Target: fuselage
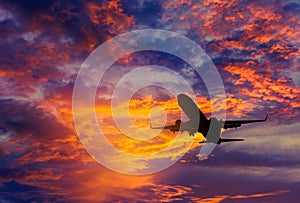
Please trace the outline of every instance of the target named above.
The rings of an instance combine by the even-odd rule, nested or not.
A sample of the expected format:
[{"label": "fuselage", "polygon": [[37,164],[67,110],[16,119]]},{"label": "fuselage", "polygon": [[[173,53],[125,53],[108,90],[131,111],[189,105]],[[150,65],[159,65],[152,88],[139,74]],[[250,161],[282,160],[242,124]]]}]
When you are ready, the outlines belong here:
[{"label": "fuselage", "polygon": [[215,130],[220,131],[224,124],[222,121],[218,121],[215,117],[213,117],[208,120],[196,123],[192,123],[191,121],[183,122],[182,122],[179,120],[176,121],[176,125],[175,123],[173,130],[172,128],[171,131],[175,132],[177,131],[182,132],[186,131],[189,132],[190,136],[192,136],[196,133],[198,132],[202,134],[205,138],[206,137],[209,131],[211,123],[212,124],[213,124],[212,126]]}]

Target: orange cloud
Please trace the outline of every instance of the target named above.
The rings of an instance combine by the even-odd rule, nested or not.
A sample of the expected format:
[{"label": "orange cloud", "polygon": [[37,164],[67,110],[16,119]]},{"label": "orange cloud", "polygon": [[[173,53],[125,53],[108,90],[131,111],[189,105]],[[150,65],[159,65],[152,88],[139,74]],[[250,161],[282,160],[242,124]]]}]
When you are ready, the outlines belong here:
[{"label": "orange cloud", "polygon": [[229,198],[234,199],[240,199],[255,198],[270,196],[273,196],[282,194],[290,192],[289,190],[282,190],[278,191],[265,193],[261,193],[248,195],[238,195],[232,196]]},{"label": "orange cloud", "polygon": [[[296,87],[289,86],[289,81],[283,78],[276,81],[271,79],[271,75],[261,74],[256,71],[252,67],[260,64],[254,63],[248,63],[250,64],[228,65],[223,69],[234,75],[240,76],[235,80],[234,84],[238,86],[238,85],[242,85],[246,82],[249,82],[253,87],[249,88],[244,87],[239,90],[239,95],[243,95],[247,98],[252,98],[248,101],[242,101],[246,104],[241,106],[241,108],[248,109],[250,110],[256,108],[254,103],[258,102],[262,102],[261,99],[265,101],[276,101],[284,104],[284,103],[288,104],[290,109],[292,109],[299,104],[300,101],[296,98],[300,93],[300,88]],[[232,100],[233,95],[229,95],[228,100]],[[234,108],[234,106],[231,107]]]},{"label": "orange cloud", "polygon": [[[37,38],[31,38],[12,52],[16,55],[11,59],[7,57],[1,58],[2,62],[0,73],[2,96],[14,100],[18,100],[42,110],[39,115],[39,120],[43,120],[47,116],[56,121],[57,128],[52,126],[47,130],[56,136],[37,138],[29,132],[19,132],[20,135],[1,145],[1,152],[5,156],[17,154],[12,167],[24,165],[28,168],[19,182],[53,190],[65,197],[77,201],[117,201],[123,198],[142,200],[154,194],[153,200],[169,202],[189,198],[193,201],[210,202],[219,202],[225,199],[235,199],[256,198],[282,194],[290,191],[282,191],[244,195],[220,195],[210,198],[188,197],[194,195],[191,187],[174,185],[164,185],[155,181],[153,176],[134,177],[121,175],[107,170],[101,166],[88,154],[75,133],[72,115],[71,90],[64,90],[73,80],[55,68],[68,64],[72,64],[74,59],[85,53],[92,51],[98,44],[120,33],[127,32],[135,26],[135,20],[133,16],[126,16],[119,0],[105,2],[100,5],[95,3],[86,3],[84,8],[93,26],[80,25],[86,38],[83,42],[78,42],[71,37],[75,44],[64,40],[65,28],[61,25],[57,26],[55,22],[63,22],[59,17],[44,13],[39,13],[27,24],[30,31],[37,34]],[[259,103],[263,101],[273,109],[278,107],[271,102],[279,102],[285,106],[279,112],[296,116],[298,112],[292,109],[300,107],[299,95],[300,91],[299,87],[293,86],[288,78],[283,76],[277,79],[271,79],[276,67],[282,75],[281,63],[277,64],[263,57],[269,55],[291,61],[291,66],[298,66],[299,51],[289,45],[289,43],[299,43],[299,32],[298,19],[290,14],[277,12],[275,4],[268,3],[268,9],[251,2],[247,7],[236,8],[238,1],[205,0],[202,4],[195,4],[190,0],[182,0],[174,2],[162,1],[163,8],[162,21],[169,25],[169,29],[176,31],[184,30],[188,32],[192,32],[201,40],[217,40],[218,42],[212,45],[211,49],[221,54],[223,50],[241,50],[251,51],[248,62],[228,62],[222,67],[217,67],[231,75],[224,80],[231,80],[238,89],[237,93],[228,92],[227,107],[229,113],[239,116],[260,107]],[[166,148],[174,139],[176,135],[166,131],[159,133],[157,137],[146,141],[139,141],[126,137],[117,127],[112,119],[110,105],[101,103],[96,105],[98,119],[111,143],[122,151],[137,155],[143,155],[152,154]],[[180,110],[175,99],[164,101],[159,101],[149,97],[132,99],[129,106],[129,113],[134,124],[141,129],[149,127],[149,109],[157,105],[166,110],[168,124],[180,117]],[[147,160],[165,158],[183,151],[185,139],[181,138],[171,151],[150,157]],[[200,109],[208,115],[211,111],[211,101],[205,98],[197,97]],[[243,30],[244,34],[240,39],[228,39],[236,29]],[[141,164],[138,160],[131,160],[134,165],[127,167],[147,169],[147,165]],[[257,48],[250,43],[264,44],[272,41],[279,41],[268,47]],[[43,33],[44,23],[51,28],[51,34]],[[66,10],[61,13],[68,18],[74,14]],[[116,158],[114,162],[120,162],[124,168],[126,161]],[[130,62],[130,55],[120,61],[126,63]],[[35,163],[41,168],[30,168]],[[61,131],[62,126],[70,131]],[[195,139],[193,147],[199,145]],[[100,39],[99,34],[103,33],[104,37]],[[10,37],[19,37],[16,33]],[[16,60],[13,65],[9,60]],[[18,114],[14,121],[20,118]],[[256,23],[264,20],[263,24]],[[177,12],[170,12],[173,8]],[[267,73],[260,73],[263,69]]]},{"label": "orange cloud", "polygon": [[120,5],[120,1],[118,0],[112,0],[114,1],[109,1],[100,6],[98,4],[91,2],[87,4],[87,8],[91,22],[100,26],[103,24],[107,25],[110,27],[109,32],[109,36],[113,36],[119,33],[125,32],[129,30],[135,23],[134,24],[134,19],[132,16],[128,16],[124,14],[123,9]]},{"label": "orange cloud", "polygon": [[[299,56],[299,48],[297,47],[300,37],[299,23],[294,14],[283,10],[285,4],[271,0],[266,3],[252,2],[246,3],[238,1],[231,1],[205,0],[200,4],[187,0],[174,2],[168,1],[163,2],[164,14],[162,20],[168,24],[168,29],[175,31],[187,33],[192,30],[192,36],[197,35],[199,40],[212,55],[212,57],[221,53],[230,53],[226,56],[222,55],[228,59],[218,66],[221,72],[224,70],[233,76],[224,78],[225,82],[232,83],[233,87],[224,87],[228,89],[228,113],[232,113],[240,116],[255,109],[256,107],[261,108],[269,105],[273,110],[275,114],[279,114],[274,108],[271,102],[276,102],[281,103],[286,114],[292,111],[295,107],[299,106],[299,100],[297,96],[300,90],[298,86],[293,85],[290,78],[285,72],[290,67],[297,67],[299,63],[297,59]],[[239,106],[234,106],[235,101],[239,101]],[[260,103],[265,106],[259,107]],[[236,37],[234,33],[239,33]]]},{"label": "orange cloud", "polygon": [[213,197],[205,198],[201,198],[193,197],[190,199],[194,202],[214,203],[218,203],[222,202],[227,199],[244,199],[259,198],[263,197],[274,196],[290,192],[289,190],[282,190],[278,191],[264,193],[260,193],[247,195],[222,195]]},{"label": "orange cloud", "polygon": [[[152,176],[134,176],[122,175],[108,170],[98,166],[92,165],[89,167],[84,169],[72,171],[66,174],[66,175],[74,180],[73,184],[68,186],[72,192],[66,195],[66,199],[69,199],[73,201],[86,201],[90,202],[109,201],[113,201],[125,199],[135,199],[139,197],[141,193],[143,194],[144,192],[138,192],[138,188],[148,187],[154,185]],[[133,193],[130,191],[136,191]]]}]

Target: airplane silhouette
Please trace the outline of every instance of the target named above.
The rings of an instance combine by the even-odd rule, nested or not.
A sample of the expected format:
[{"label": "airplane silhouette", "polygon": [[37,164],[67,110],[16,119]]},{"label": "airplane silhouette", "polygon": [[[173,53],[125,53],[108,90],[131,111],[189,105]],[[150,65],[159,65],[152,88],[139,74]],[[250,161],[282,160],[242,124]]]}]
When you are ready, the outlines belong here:
[{"label": "airplane silhouette", "polygon": [[165,126],[161,127],[153,127],[150,124],[150,128],[155,129],[168,129],[173,132],[181,132],[188,131],[191,137],[198,132],[202,133],[202,134],[206,139],[204,142],[209,143],[222,144],[220,143],[224,142],[244,141],[244,139],[226,139],[220,137],[221,133],[221,129],[235,128],[239,127],[243,124],[258,122],[263,122],[267,120],[268,114],[266,115],[265,119],[259,120],[228,120],[222,121],[222,119],[218,121],[214,116],[208,120],[206,117],[197,106],[190,97],[184,94],[179,94],[177,97],[178,103],[184,113],[188,116],[190,120],[186,122],[182,122],[181,120],[176,120],[174,125]]}]

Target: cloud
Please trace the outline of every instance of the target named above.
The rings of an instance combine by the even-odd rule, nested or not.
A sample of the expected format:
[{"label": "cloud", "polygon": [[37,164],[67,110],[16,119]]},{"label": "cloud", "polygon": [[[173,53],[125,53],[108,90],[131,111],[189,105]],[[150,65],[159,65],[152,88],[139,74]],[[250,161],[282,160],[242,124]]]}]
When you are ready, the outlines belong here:
[{"label": "cloud", "polygon": [[235,195],[231,196],[225,195],[221,196],[217,196],[209,198],[192,198],[193,201],[197,201],[207,203],[217,203],[225,201],[223,200],[235,199],[239,199],[239,201],[243,199],[250,199],[249,201],[253,202],[254,201],[253,198],[259,198],[279,195],[290,192],[287,190],[280,190],[282,191],[277,191],[265,193],[261,193],[246,195]]},{"label": "cloud", "polygon": [[[165,1],[161,4],[164,9],[162,20],[168,30],[177,31],[185,30],[190,37],[200,43],[210,56],[217,66],[223,78],[229,102],[228,113],[232,115],[237,108],[237,116],[249,114],[258,105],[260,110],[271,111],[279,116],[285,116],[293,119],[297,118],[297,114],[292,113],[298,111],[299,102],[296,96],[299,92],[299,88],[293,84],[291,78],[295,81],[295,77],[286,76],[285,72],[298,64],[297,60],[299,49],[298,45],[299,33],[296,17],[290,12],[284,12],[288,10],[285,2],[276,2],[272,1],[262,2],[246,2],[242,1],[222,2],[209,0],[198,3],[194,1],[181,1],[173,2]],[[239,101],[240,105],[235,107],[230,104],[230,100]],[[297,74],[299,71],[294,68],[293,75]],[[285,122],[292,122],[288,118]]]},{"label": "cloud", "polygon": [[2,8],[0,8],[0,22],[3,22],[7,20],[13,19],[13,17],[11,13],[9,11]]},{"label": "cloud", "polygon": [[224,150],[235,150],[253,155],[265,156],[284,161],[285,160],[295,160],[300,161],[299,159],[296,159],[299,150],[297,146],[300,144],[298,137],[298,130],[300,126],[298,122],[290,124],[282,125],[279,126],[272,122],[262,124],[253,126],[242,127],[237,131],[232,130],[223,136],[241,137],[240,135],[247,140],[237,145],[231,144],[224,146]]},{"label": "cloud", "polygon": [[11,139],[10,134],[4,127],[0,127],[0,145],[7,142]]},{"label": "cloud", "polygon": [[[152,200],[177,201],[231,201],[237,199],[241,201],[260,201],[294,200],[298,198],[299,165],[297,136],[299,115],[299,86],[297,78],[299,74],[299,29],[297,12],[300,5],[295,1],[282,2],[278,1],[250,2],[240,1],[224,2],[212,0],[205,0],[200,3],[196,1],[166,1],[156,2],[140,1],[136,6],[120,1],[85,2],[81,1],[1,1],[0,18],[0,62],[1,109],[0,114],[0,142],[1,200],[10,202],[31,201],[89,202],[131,200],[140,201]],[[136,177],[120,175],[110,171],[99,165],[86,151],[75,133],[72,119],[71,102],[73,84],[80,64],[95,48],[106,40],[133,28],[161,28],[181,33],[200,44],[207,52],[215,63],[223,79],[228,96],[227,107],[229,116],[236,117],[247,116],[252,119],[263,112],[270,113],[273,123],[242,128],[235,132],[230,130],[227,135],[246,137],[247,142],[235,145],[231,144],[220,146],[206,162],[197,163],[194,151],[185,157],[186,163],[181,162],[162,172],[149,176]],[[127,56],[117,62],[112,71],[116,75],[109,82],[116,82],[122,74],[127,71],[125,65],[132,66],[155,64],[167,66],[187,77],[200,96],[198,98],[201,109],[206,113],[210,113],[210,104],[206,93],[202,93],[203,85],[182,61],[163,54],[153,53]],[[116,128],[110,115],[107,93],[96,105],[101,111],[100,117],[115,145],[121,149],[131,153],[147,153],[163,149],[174,137],[170,134],[161,132],[160,137],[147,143],[136,143],[124,137]],[[174,101],[165,93],[162,98],[157,97],[162,91],[152,97],[146,97],[142,90],[132,100],[130,112],[134,115],[133,122],[140,127],[148,127],[149,122],[145,116],[153,105],[160,105],[169,109],[168,123],[177,118],[179,110]],[[173,150],[147,159],[163,159],[180,152],[183,143],[179,142]],[[143,169],[148,166],[137,158],[130,169]],[[104,84],[98,92],[112,92],[112,84]],[[115,163],[123,167],[128,164],[127,160],[114,159]],[[135,6],[138,11],[132,11]]]}]

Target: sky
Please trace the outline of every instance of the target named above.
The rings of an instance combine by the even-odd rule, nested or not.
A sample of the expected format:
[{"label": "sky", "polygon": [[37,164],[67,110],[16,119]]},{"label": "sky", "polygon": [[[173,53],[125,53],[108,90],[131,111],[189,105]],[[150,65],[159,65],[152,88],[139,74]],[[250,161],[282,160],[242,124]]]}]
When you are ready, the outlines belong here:
[{"label": "sky", "polygon": [[[0,202],[203,202],[207,203],[228,202],[298,202],[300,187],[300,96],[300,2],[296,0],[273,0],[259,1],[235,0],[231,1],[209,0],[133,0],[91,1],[73,0],[69,1],[1,0],[0,5],[0,162]],[[81,109],[78,114],[82,119],[79,126],[87,135],[86,139],[79,138],[74,123],[72,108],[72,97],[76,78],[82,65],[98,46],[121,34],[140,29],[159,29],[174,32],[188,38],[202,47],[217,69],[222,81],[226,95],[226,106],[220,105],[218,98],[211,98],[204,81],[187,62],[171,54],[151,50],[132,53],[119,58],[104,75],[96,90],[95,105],[96,118],[107,140],[123,153],[133,155],[126,158],[114,156],[105,159],[103,164],[98,163],[85,147],[94,133],[84,113],[90,109]],[[198,161],[201,135],[197,134],[194,138],[184,133],[180,136],[166,131],[159,132],[157,137],[141,141],[127,137],[126,133],[138,135],[143,131],[147,135],[156,135],[148,129],[150,122],[157,125],[161,123],[173,124],[182,114],[174,95],[166,87],[181,89],[182,80],[172,77],[162,70],[159,75],[153,65],[164,67],[182,77],[192,89],[199,108],[209,117],[213,113],[220,113],[225,110],[227,119],[263,119],[268,112],[269,118],[267,122],[247,125],[223,132],[222,137],[245,138],[244,142],[226,143],[216,147],[210,156],[204,161]],[[108,161],[116,168],[130,174],[149,170],[149,163],[158,163],[162,160],[171,162],[177,157],[178,161],[164,170],[146,175],[125,175],[102,166]],[[122,98],[136,89],[128,105],[121,100],[116,100],[115,111],[111,108],[112,95],[121,79],[125,82],[116,98]],[[123,78],[147,65],[143,77],[153,81],[163,81],[163,85],[140,87],[146,79],[139,77]],[[123,121],[128,112],[135,128],[120,130],[114,120],[117,115]],[[87,80],[87,85],[98,79],[92,73]],[[187,153],[181,157],[186,151],[186,143],[192,143]],[[77,102],[84,103],[85,96]],[[113,54],[113,48],[106,51]],[[217,78],[208,78],[214,82]]]}]

